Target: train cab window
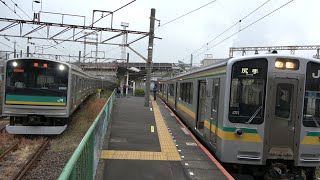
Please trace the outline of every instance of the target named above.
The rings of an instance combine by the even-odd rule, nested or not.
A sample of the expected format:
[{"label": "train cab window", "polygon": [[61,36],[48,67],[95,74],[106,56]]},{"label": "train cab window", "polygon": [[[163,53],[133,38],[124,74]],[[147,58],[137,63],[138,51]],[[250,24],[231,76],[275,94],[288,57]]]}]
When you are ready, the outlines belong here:
[{"label": "train cab window", "polygon": [[252,60],[246,60],[234,63],[232,68],[231,83],[230,95],[229,110],[229,121],[233,123],[259,124],[263,123],[264,120],[263,115],[264,111],[265,93],[267,76],[267,72],[268,64],[266,59],[254,59]]},{"label": "train cab window", "polygon": [[13,95],[36,96],[46,96],[63,97],[67,96],[68,80],[69,69],[67,65],[61,64],[57,62],[42,60],[22,59],[13,60],[7,61],[6,68],[6,95]]},{"label": "train cab window", "polygon": [[306,127],[320,127],[320,64],[318,63],[312,62],[308,62],[307,67],[306,75],[305,94],[304,100],[303,121],[303,125]]}]

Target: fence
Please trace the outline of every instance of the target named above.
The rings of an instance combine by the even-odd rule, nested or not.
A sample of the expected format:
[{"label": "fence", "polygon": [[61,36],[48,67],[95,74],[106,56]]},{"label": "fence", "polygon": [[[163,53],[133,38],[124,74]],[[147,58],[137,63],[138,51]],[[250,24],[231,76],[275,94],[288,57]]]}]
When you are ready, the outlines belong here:
[{"label": "fence", "polygon": [[106,133],[108,124],[110,117],[113,105],[115,98],[115,91],[114,91],[93,123],[87,132],[79,145],[68,162],[60,175],[59,180],[72,179],[78,179],[76,180],[82,179],[89,180],[94,179],[96,172],[97,166],[100,158],[100,154]]}]

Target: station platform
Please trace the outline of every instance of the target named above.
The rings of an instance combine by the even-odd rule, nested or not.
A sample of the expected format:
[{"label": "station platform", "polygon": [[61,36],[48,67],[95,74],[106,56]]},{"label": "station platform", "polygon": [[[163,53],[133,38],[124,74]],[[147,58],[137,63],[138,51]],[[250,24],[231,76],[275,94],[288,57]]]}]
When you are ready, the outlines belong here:
[{"label": "station platform", "polygon": [[149,107],[144,107],[144,97],[132,97],[127,97],[117,98],[113,110],[111,120],[108,127],[106,140],[103,147],[97,172],[96,179],[119,180],[125,179],[136,180],[169,180],[192,179],[217,180],[234,179],[194,137],[163,102],[157,98],[157,101],[152,100]]}]

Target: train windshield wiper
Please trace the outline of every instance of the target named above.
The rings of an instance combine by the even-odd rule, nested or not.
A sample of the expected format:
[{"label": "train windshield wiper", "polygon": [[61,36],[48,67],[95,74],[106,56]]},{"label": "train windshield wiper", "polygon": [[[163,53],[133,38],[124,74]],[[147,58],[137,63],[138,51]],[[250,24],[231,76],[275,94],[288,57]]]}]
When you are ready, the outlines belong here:
[{"label": "train windshield wiper", "polygon": [[311,118],[315,123],[317,127],[320,127],[317,119],[313,116]]},{"label": "train windshield wiper", "polygon": [[247,124],[250,124],[252,121],[260,111],[262,108],[262,106],[259,106],[259,107],[254,113],[248,120],[249,121],[244,122]]}]

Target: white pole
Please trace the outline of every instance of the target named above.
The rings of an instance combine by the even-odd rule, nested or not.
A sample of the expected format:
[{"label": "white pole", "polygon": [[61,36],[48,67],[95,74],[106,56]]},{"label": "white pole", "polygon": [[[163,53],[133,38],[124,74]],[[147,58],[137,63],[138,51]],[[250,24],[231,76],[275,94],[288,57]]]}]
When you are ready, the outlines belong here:
[{"label": "white pole", "polygon": [[129,83],[128,85],[129,79],[129,72],[127,71],[126,85],[126,98],[128,96],[128,92],[129,88],[128,89]]},{"label": "white pole", "polygon": [[133,81],[133,95],[135,95],[135,87],[136,89],[135,85],[135,81]]}]

